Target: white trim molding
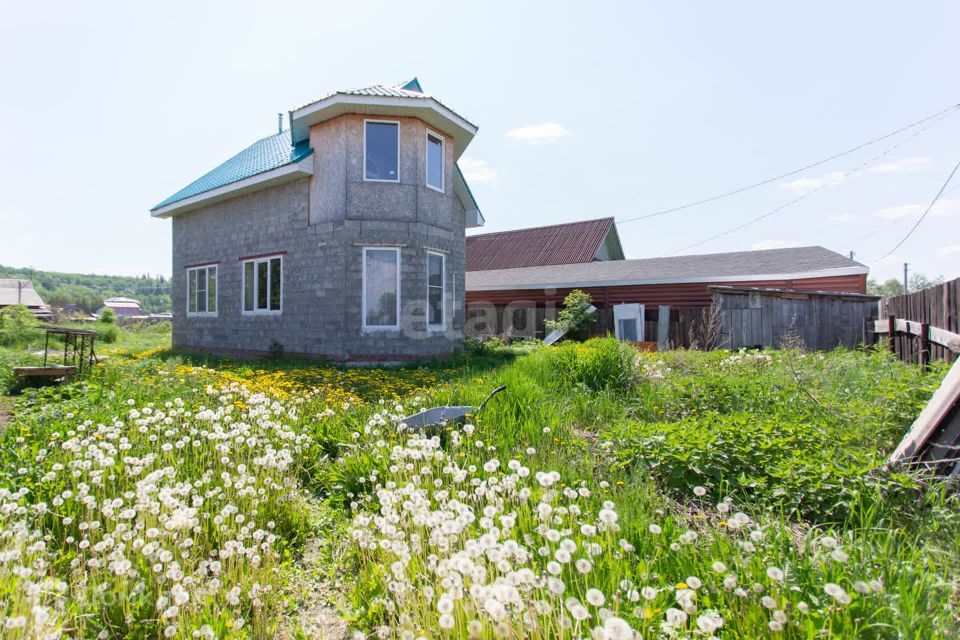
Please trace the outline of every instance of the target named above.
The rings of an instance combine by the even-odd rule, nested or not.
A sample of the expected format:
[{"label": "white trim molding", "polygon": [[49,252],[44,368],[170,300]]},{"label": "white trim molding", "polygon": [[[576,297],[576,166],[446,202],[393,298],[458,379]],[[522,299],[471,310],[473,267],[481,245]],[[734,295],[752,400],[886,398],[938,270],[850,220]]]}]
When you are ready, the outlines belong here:
[{"label": "white trim molding", "polygon": [[[365,332],[399,331],[401,324],[401,248],[394,246],[364,246],[362,250],[362,268],[361,328]],[[396,275],[395,325],[367,325],[367,255],[368,251],[391,251],[395,253]]]},{"label": "white trim molding", "polygon": [[162,207],[151,210],[151,216],[161,218],[168,218],[192,210],[267,187],[311,176],[313,175],[313,154],[298,162],[289,164],[177,201]]},{"label": "white trim molding", "polygon": [[471,123],[431,97],[360,96],[342,93],[338,93],[326,98],[299,108],[290,113],[291,133],[293,143],[308,139],[310,126],[338,116],[353,113],[384,117],[394,117],[407,116],[419,118],[435,129],[451,131],[454,147],[454,159],[458,159],[479,129]]},{"label": "white trim molding", "polygon": [[[364,119],[363,124],[363,181],[367,182],[400,183],[400,165],[401,163],[400,152],[401,140],[400,142],[401,130],[401,123],[395,120],[375,119]],[[396,126],[396,148],[397,152],[396,171],[396,179],[379,179],[367,177],[367,125],[371,123],[376,124],[390,124]]]},{"label": "white trim molding", "polygon": [[[446,254],[430,250],[426,250],[426,292],[425,305],[426,325],[429,330],[443,330],[446,326],[446,320],[447,316],[446,309]],[[440,259],[440,273],[441,277],[440,292],[440,323],[430,323],[430,294],[431,288],[437,288],[430,284],[430,260],[432,256]]]},{"label": "white trim molding", "polygon": [[[261,255],[241,260],[240,264],[241,272],[241,286],[240,301],[241,315],[248,316],[278,316],[282,314],[284,298],[284,253]],[[257,286],[257,271],[260,263],[267,263],[267,308],[263,309],[257,308],[258,291]],[[275,259],[280,259],[280,286],[279,309],[271,309],[272,290],[271,263]],[[246,264],[252,264],[254,272],[253,289],[253,309],[247,310],[246,305]]]},{"label": "white trim molding", "polygon": [[[445,162],[446,150],[446,141],[444,136],[427,128],[425,134],[424,161],[425,174],[424,175],[424,183],[427,188],[441,193],[445,193],[445,186],[446,182],[445,178],[446,168]],[[439,142],[440,146],[440,187],[430,184],[430,150],[431,138]]]},{"label": "white trim molding", "polygon": [[[217,317],[219,309],[219,264],[214,262],[195,266],[185,267],[185,272],[187,279],[185,307],[186,316],[190,318]],[[207,309],[204,311],[190,311],[191,287],[191,278],[194,273],[199,274],[202,270],[205,281],[204,291],[207,298]],[[212,295],[214,311],[210,311],[210,301],[211,293],[209,289],[209,272],[212,268],[214,272],[214,278]],[[198,308],[199,296],[200,289],[198,284],[193,294],[197,298],[194,300],[195,308]]]}]

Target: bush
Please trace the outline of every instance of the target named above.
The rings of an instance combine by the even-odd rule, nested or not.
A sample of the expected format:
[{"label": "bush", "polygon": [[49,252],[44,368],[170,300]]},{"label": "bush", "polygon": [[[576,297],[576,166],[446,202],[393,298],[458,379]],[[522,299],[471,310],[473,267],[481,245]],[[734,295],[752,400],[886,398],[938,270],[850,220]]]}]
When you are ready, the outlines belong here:
[{"label": "bush", "polygon": [[116,324],[117,320],[116,313],[110,307],[105,307],[101,312],[98,319],[98,322],[106,324]]},{"label": "bush", "polygon": [[740,502],[746,501],[801,516],[813,522],[837,522],[846,519],[857,502],[878,487],[879,479],[870,481],[870,473],[882,464],[883,456],[856,445],[854,438],[840,430],[809,422],[775,419],[748,414],[734,414],[666,423],[632,424],[619,452],[621,463],[647,467],[661,486],[678,496],[688,495],[691,486],[703,486],[714,499],[731,494]]},{"label": "bush", "polygon": [[0,310],[0,345],[9,346],[25,346],[31,341],[40,337],[43,333],[37,327],[38,322],[35,316],[25,305],[11,305]]},{"label": "bush", "polygon": [[91,329],[95,331],[97,341],[103,343],[108,344],[115,343],[119,336],[120,331],[118,325],[97,321]]},{"label": "bush", "polygon": [[631,385],[635,377],[636,353],[633,347],[628,344],[612,338],[598,338],[579,344],[566,344],[559,347],[553,353],[554,361],[553,365],[557,372],[556,380],[561,383],[581,384],[592,390],[615,389],[624,389]]}]

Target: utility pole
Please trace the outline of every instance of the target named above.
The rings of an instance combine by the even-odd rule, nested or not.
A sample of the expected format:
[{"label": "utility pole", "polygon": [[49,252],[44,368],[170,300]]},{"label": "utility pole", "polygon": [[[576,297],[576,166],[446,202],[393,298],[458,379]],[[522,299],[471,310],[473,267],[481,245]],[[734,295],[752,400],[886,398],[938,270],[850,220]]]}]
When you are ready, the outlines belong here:
[{"label": "utility pole", "polygon": [[904,294],[909,293],[908,286],[908,263],[905,262],[903,266],[904,271],[903,272],[903,286]]}]

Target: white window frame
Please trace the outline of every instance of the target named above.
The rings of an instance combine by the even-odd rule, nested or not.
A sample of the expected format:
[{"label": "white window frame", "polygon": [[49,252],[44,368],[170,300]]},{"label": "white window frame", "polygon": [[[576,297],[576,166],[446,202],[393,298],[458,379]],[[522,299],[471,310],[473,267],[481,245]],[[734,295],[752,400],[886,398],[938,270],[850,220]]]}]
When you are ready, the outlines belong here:
[{"label": "white window frame", "polygon": [[[240,305],[242,315],[254,316],[259,315],[278,315],[282,314],[284,299],[284,254],[270,254],[241,260],[241,295]],[[267,262],[267,305],[270,306],[271,295],[270,260],[280,258],[280,309],[256,309],[256,303],[258,298],[257,283],[257,264]],[[254,309],[248,311],[245,307],[246,277],[246,266],[249,262],[254,264],[254,283],[253,295]]]},{"label": "white window frame", "polygon": [[[363,165],[362,169],[364,182],[400,183],[400,149],[401,125],[400,121],[393,120],[373,119],[364,119],[363,130]],[[373,179],[367,177],[366,163],[367,161],[367,123],[395,124],[397,133],[397,176],[395,180],[385,179]]]},{"label": "white window frame", "polygon": [[[383,331],[394,331],[400,329],[401,287],[401,256],[400,247],[388,246],[365,246],[362,251],[362,289],[361,312],[362,329],[366,332]],[[396,258],[396,314],[395,312],[396,321],[394,325],[367,325],[367,274],[366,272],[367,262],[366,258],[367,252],[372,250],[375,251],[394,251]]]},{"label": "white window frame", "polygon": [[[425,136],[425,157],[424,161],[425,173],[425,186],[441,193],[445,193],[445,137],[437,132],[427,129]],[[440,188],[429,183],[429,160],[430,138],[432,137],[440,142],[441,158]]]},{"label": "white window frame", "polygon": [[[425,304],[427,325],[428,329],[443,329],[446,325],[446,314],[445,310],[446,306],[446,256],[440,252],[427,250],[426,277],[426,295]],[[430,298],[429,296],[431,287],[429,279],[430,273],[429,262],[431,256],[438,256],[441,260],[441,283],[440,287],[441,297],[441,318],[440,323],[436,324],[430,322]]]},{"label": "white window frame", "polygon": [[[186,287],[185,308],[187,317],[217,317],[220,306],[219,301],[219,273],[220,271],[218,263],[209,263],[185,268],[187,283]],[[209,286],[208,271],[211,268],[215,269],[214,285],[215,289],[213,297],[217,311],[209,312],[209,290],[207,289],[208,298],[207,303],[208,310],[203,312],[197,311],[190,312],[190,282],[192,272],[196,272],[203,271],[205,279]]]}]

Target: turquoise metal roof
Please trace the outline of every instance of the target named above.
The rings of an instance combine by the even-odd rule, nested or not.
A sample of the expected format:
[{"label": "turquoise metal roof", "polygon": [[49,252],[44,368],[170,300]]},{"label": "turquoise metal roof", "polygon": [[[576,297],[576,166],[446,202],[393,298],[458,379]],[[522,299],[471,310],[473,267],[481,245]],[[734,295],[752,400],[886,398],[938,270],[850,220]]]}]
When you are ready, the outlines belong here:
[{"label": "turquoise metal roof", "polygon": [[277,134],[261,139],[155,206],[152,210],[158,209],[193,196],[290,164],[295,163],[309,156],[313,151],[306,140],[291,147],[289,131],[283,131]]}]

